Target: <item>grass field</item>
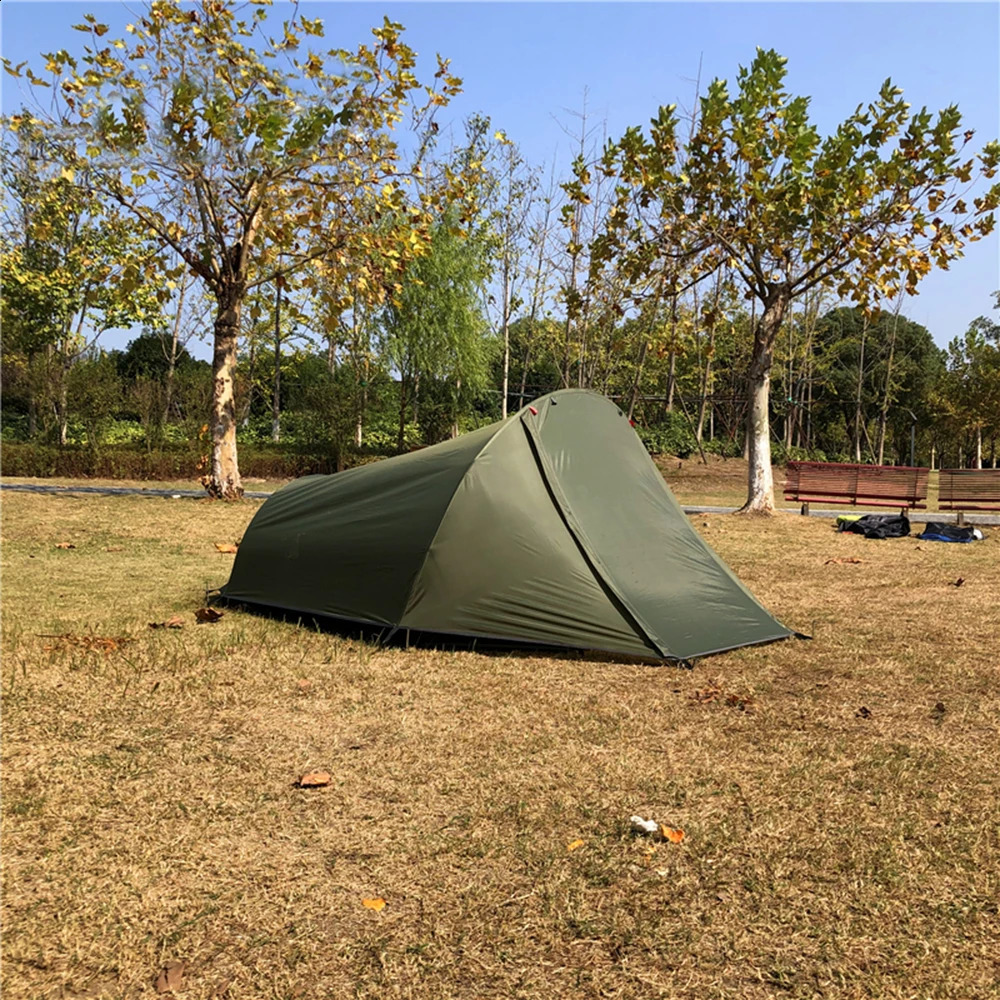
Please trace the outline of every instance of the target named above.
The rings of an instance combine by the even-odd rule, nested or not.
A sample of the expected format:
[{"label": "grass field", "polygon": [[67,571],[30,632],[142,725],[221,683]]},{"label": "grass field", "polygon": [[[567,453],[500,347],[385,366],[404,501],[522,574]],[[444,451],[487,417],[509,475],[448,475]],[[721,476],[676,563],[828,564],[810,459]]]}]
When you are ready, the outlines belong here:
[{"label": "grass field", "polygon": [[[10,494],[3,496],[3,996],[7,998],[152,997],[163,965],[175,962],[184,998],[682,998],[686,1000],[790,998],[1000,998],[1000,530],[969,546],[839,535],[822,521],[783,514],[768,520],[699,515],[694,524],[766,606],[785,623],[815,636],[701,660],[692,671],[576,655],[540,656],[390,649],[228,609],[217,624],[194,624],[206,590],[225,581],[233,559],[214,545],[238,540],[259,504]],[[635,838],[628,829],[633,812],[686,831],[679,844]],[[296,779],[314,768],[331,773],[326,788],[299,789]],[[697,503],[732,489],[722,475],[702,483]],[[181,629],[147,628],[181,614]]]}]

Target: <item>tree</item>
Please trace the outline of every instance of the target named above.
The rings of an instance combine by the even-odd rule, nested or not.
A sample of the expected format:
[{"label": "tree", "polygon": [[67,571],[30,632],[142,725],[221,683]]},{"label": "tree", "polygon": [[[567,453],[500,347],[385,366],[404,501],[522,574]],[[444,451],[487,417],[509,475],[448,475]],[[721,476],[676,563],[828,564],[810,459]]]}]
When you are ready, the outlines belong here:
[{"label": "tree", "polygon": [[824,140],[808,119],[808,97],[792,97],[784,90],[785,60],[772,50],[759,50],[749,69],[739,69],[737,95],[731,98],[724,80],[714,80],[702,101],[691,139],[680,144],[674,107],[660,108],[648,138],[636,127],[608,147],[601,168],[618,179],[617,195],[604,252],[615,252],[642,209],[656,200],[662,208],[657,233],[642,245],[652,259],[695,255],[700,277],[728,265],[762,309],[753,330],[753,348],[747,372],[749,467],[747,512],[770,512],[774,505],[770,453],[769,390],[776,340],[792,301],[813,288],[825,288],[868,309],[905,291],[915,295],[919,281],[934,267],[947,268],[966,244],[991,233],[1000,196],[998,183],[966,202],[974,177],[993,178],[1000,163],[1000,142],[988,142],[977,156],[962,158],[974,132],[962,130],[958,107],[947,107],[934,118],[925,108],[911,115],[900,89],[887,80],[868,107],[861,106]]},{"label": "tree", "polygon": [[[46,162],[47,136],[30,117],[21,114],[18,128],[5,134],[0,156],[0,174],[5,194],[0,241],[0,269],[2,273],[4,341],[24,354],[28,369],[36,369],[35,358],[44,352],[47,389],[57,416],[59,444],[67,444],[67,373],[106,330],[145,323],[153,328],[161,323],[159,283],[152,279],[161,267],[158,241],[149,238],[131,220],[101,202],[87,170],[78,171]],[[33,391],[30,406],[33,413],[37,394]]]},{"label": "tree", "polygon": [[[487,213],[486,225],[489,233],[489,255],[496,270],[495,294],[487,294],[487,300],[494,318],[494,328],[502,345],[500,387],[502,420],[507,417],[510,392],[511,326],[514,316],[524,303],[529,277],[526,266],[526,259],[531,250],[528,238],[529,222],[534,203],[538,179],[538,172],[529,168],[515,143],[500,130],[493,135],[494,146],[482,151],[484,156],[489,155],[493,161],[484,182],[487,192],[483,200]],[[489,119],[478,119],[484,137],[490,126]],[[476,129],[476,119],[467,127]]]},{"label": "tree", "polygon": [[[399,148],[391,133],[410,111],[417,130],[424,129],[435,106],[444,104],[461,85],[439,57],[435,86],[423,88],[413,73],[415,54],[401,39],[402,26],[388,20],[373,30],[374,44],[319,52],[303,46],[323,37],[323,23],[294,12],[273,38],[265,36],[265,2],[239,8],[217,0],[202,0],[193,7],[174,0],[154,0],[128,29],[129,38],[106,43],[107,27],[88,14],[78,28],[91,37],[81,61],[62,51],[46,56],[56,98],[50,110],[32,112],[47,123],[51,155],[71,168],[88,165],[94,189],[117,204],[172,249],[207,288],[215,300],[211,469],[203,480],[211,496],[237,499],[242,493],[237,458],[233,380],[244,299],[250,290],[305,268],[316,258],[364,268],[376,240],[384,251],[378,273],[366,268],[367,284],[391,292],[407,260],[424,247],[433,200],[417,205],[407,198]],[[415,143],[411,172],[416,172],[430,136],[422,131]]]},{"label": "tree", "polygon": [[400,374],[397,448],[403,451],[408,412],[415,411],[416,398],[422,384],[444,382],[445,394],[435,393],[434,408],[443,418],[440,422],[457,434],[457,419],[468,409],[472,396],[486,386],[489,362],[488,325],[482,311],[480,290],[487,271],[486,248],[481,240],[461,232],[453,213],[434,225],[429,253],[415,261],[404,277],[402,290],[396,301],[387,306],[383,318],[383,346],[390,364]]},{"label": "tree", "polygon": [[[985,432],[993,442],[992,454],[994,465],[996,461],[995,440],[1000,433],[1000,324],[984,315],[974,320],[965,334],[950,343],[948,349],[948,374],[944,384],[943,402],[945,410],[957,423],[962,430],[972,432],[974,436],[972,463],[975,468],[983,468],[983,438]],[[1000,308],[1000,293],[998,293],[998,308]]]}]

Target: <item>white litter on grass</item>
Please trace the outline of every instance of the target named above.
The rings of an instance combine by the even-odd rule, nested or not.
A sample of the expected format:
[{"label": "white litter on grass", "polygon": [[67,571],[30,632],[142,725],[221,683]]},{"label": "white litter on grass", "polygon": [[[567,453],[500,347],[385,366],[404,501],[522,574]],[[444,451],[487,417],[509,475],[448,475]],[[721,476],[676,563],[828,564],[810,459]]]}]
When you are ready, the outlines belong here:
[{"label": "white litter on grass", "polygon": [[173,494],[171,498],[175,499],[179,499],[182,498],[180,494]]},{"label": "white litter on grass", "polygon": [[633,832],[641,834],[651,835],[656,833],[659,829],[659,824],[653,820],[647,820],[637,815],[630,816],[630,821]]}]

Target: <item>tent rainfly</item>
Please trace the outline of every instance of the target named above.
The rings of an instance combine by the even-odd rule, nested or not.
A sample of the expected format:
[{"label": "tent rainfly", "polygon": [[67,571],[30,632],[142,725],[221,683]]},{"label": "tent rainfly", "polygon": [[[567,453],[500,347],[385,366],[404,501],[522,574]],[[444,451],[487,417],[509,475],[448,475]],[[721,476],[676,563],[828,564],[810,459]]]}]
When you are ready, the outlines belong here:
[{"label": "tent rainfly", "polygon": [[504,421],[409,454],[335,474],[301,477],[266,501],[249,525],[222,596],[229,600],[395,628],[588,649],[677,662],[795,635],[770,615],[695,532],[622,412],[606,398],[584,390],[563,390],[544,396]]}]

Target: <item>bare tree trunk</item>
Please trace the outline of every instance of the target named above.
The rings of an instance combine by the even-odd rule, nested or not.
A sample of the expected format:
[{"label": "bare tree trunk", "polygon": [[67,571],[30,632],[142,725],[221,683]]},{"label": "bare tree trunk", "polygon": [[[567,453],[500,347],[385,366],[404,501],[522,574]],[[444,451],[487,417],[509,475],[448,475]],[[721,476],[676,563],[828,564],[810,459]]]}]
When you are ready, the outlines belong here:
[{"label": "bare tree trunk", "polygon": [[862,460],[861,453],[862,421],[862,390],[867,327],[867,317],[863,320],[856,388],[854,431],[854,440],[855,462],[860,464]]},{"label": "bare tree trunk", "polygon": [[711,388],[712,362],[714,353],[715,333],[722,283],[722,277],[721,272],[716,281],[715,293],[708,333],[708,341],[705,353],[705,363],[702,375],[699,410],[696,431],[696,442],[702,443],[706,414],[708,396]]},{"label": "bare tree trunk", "polygon": [[452,415],[452,423],[450,433],[451,438],[454,439],[458,437],[459,433],[458,423],[457,404],[458,397],[461,391],[462,382],[459,376],[456,380],[456,407]]},{"label": "bare tree trunk", "polygon": [[642,372],[648,348],[648,342],[644,333],[643,335],[633,383],[627,417],[631,421],[633,417],[638,396]]},{"label": "bare tree trunk", "polygon": [[878,439],[878,455],[877,462],[880,466],[884,464],[884,449],[887,425],[887,415],[890,403],[890,397],[892,385],[891,381],[899,314],[902,303],[901,297],[897,302],[892,329],[890,336],[889,353],[888,357],[882,404],[880,411]]},{"label": "bare tree trunk", "polygon": [[[505,254],[503,267],[502,302],[503,361],[502,380],[502,396],[501,415],[502,419],[506,419],[508,412],[509,376],[510,364],[510,264],[509,257]],[[457,436],[457,430],[453,436]]]},{"label": "bare tree trunk", "polygon": [[223,287],[216,292],[218,307],[214,331],[213,378],[214,382],[210,425],[213,449],[210,475],[202,476],[202,482],[210,496],[219,499],[235,500],[241,498],[243,494],[237,459],[234,383],[242,302],[242,296],[237,288]]},{"label": "bare tree trunk", "polygon": [[276,282],[274,345],[274,368],[272,386],[272,442],[276,443],[280,442],[280,418],[281,414],[280,401],[281,357],[281,331],[280,324],[281,302],[281,289],[280,282]]},{"label": "bare tree trunk", "polygon": [[748,372],[749,409],[747,427],[748,451],[748,499],[739,512],[771,514],[774,509],[774,496],[770,441],[769,408],[770,375],[773,362],[775,340],[790,299],[789,289],[784,285],[772,285],[769,289],[762,316],[754,331],[754,346]]},{"label": "bare tree trunk", "polygon": [[407,401],[407,378],[405,372],[400,371],[400,393],[399,420],[397,442],[397,452],[402,453],[404,449]]},{"label": "bare tree trunk", "polygon": [[163,413],[161,422],[165,426],[168,421],[173,398],[173,393],[177,360],[179,352],[179,338],[182,321],[182,313],[188,278],[186,269],[181,275],[177,309],[173,325],[170,351],[167,359],[168,363],[166,378]]},{"label": "bare tree trunk", "polygon": [[672,412],[675,386],[676,360],[676,336],[677,314],[677,297],[676,289],[672,292],[671,300],[670,338],[669,355],[669,363],[666,393],[666,412]]},{"label": "bare tree trunk", "polygon": [[975,461],[974,469],[983,469],[982,460],[983,455],[982,436],[982,425],[977,425],[976,430]]},{"label": "bare tree trunk", "polygon": [[66,367],[62,366],[57,408],[58,421],[59,427],[59,443],[60,447],[65,447],[68,442],[68,410],[67,387],[67,378],[68,372]]},{"label": "bare tree trunk", "polygon": [[531,352],[531,347],[530,343],[526,345],[524,355],[522,367],[522,373],[520,385],[520,393],[518,401],[519,409],[525,400],[527,380],[528,370]]},{"label": "bare tree trunk", "polygon": [[28,403],[28,432],[29,440],[34,440],[37,433],[37,403],[35,381],[36,351],[28,351],[27,356],[27,381]]}]

